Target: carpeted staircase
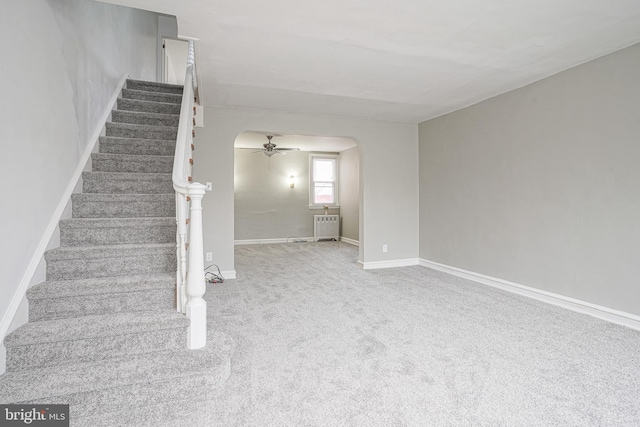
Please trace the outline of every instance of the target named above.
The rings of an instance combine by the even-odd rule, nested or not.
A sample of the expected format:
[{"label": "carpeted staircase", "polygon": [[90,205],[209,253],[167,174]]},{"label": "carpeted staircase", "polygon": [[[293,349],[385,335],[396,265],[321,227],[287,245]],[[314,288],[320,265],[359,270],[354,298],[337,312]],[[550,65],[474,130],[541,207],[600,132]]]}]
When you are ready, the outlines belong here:
[{"label": "carpeted staircase", "polygon": [[176,239],[175,198],[171,177],[182,93],[180,86],[128,80],[99,144],[99,153],[92,154],[92,171],[83,173],[83,193],[72,196],[72,218],[60,222],[60,247],[46,252],[47,281],[28,289],[29,322],[5,337],[7,373],[0,377],[0,403],[70,403],[71,425],[101,426],[124,425],[206,425],[206,402],[227,380],[233,343],[226,335],[209,330],[207,347],[199,350],[186,350],[188,319],[175,310]]}]

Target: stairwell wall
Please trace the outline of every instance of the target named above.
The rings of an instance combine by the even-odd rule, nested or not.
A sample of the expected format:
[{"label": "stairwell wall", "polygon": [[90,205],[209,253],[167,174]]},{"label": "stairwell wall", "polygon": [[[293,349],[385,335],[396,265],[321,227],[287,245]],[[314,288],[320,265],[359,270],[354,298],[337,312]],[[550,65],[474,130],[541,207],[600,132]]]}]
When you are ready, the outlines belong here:
[{"label": "stairwell wall", "polygon": [[[57,222],[56,213],[68,188],[76,185],[71,181],[85,152],[96,141],[90,141],[91,135],[103,125],[99,122],[113,93],[125,73],[136,79],[156,80],[156,46],[158,30],[158,14],[86,0],[16,0],[4,2],[0,16],[0,34],[4,42],[4,59],[0,67],[0,79],[3,83],[2,100],[0,104],[0,140],[3,146],[0,161],[0,175],[4,190],[0,224],[0,266],[4,279],[0,287],[0,319],[3,333],[19,325],[9,326],[18,303],[24,308],[25,284],[44,280],[43,268],[30,268],[39,263],[38,249],[50,239],[44,235],[52,222]],[[1,349],[0,369],[4,370],[4,348]],[[15,318],[25,319],[23,314]]]}]

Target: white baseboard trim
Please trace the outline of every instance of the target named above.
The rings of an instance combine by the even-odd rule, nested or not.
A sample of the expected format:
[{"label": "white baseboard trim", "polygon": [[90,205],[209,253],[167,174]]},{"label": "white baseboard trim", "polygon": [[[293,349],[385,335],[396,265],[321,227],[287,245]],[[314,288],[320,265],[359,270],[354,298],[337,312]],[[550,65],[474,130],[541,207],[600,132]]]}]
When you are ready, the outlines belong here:
[{"label": "white baseboard trim", "polygon": [[531,298],[584,314],[586,314],[607,321],[629,327],[636,330],[640,330],[640,316],[624,312],[565,296],[492,277],[420,258],[419,265],[430,268],[486,285]]},{"label": "white baseboard trim", "polygon": [[419,264],[419,258],[411,258],[409,259],[404,259],[390,260],[367,262],[362,262],[358,261],[358,264],[365,270],[374,269],[391,268],[413,266]]},{"label": "white baseboard trim", "polygon": [[312,242],[314,237],[290,237],[288,238],[283,238],[261,239],[235,240],[233,245],[242,245],[265,244],[288,243],[295,243],[299,241],[308,242]]},{"label": "white baseboard trim", "polygon": [[221,271],[221,275],[223,276],[225,280],[229,280],[236,279],[236,271],[235,269],[233,270]]},{"label": "white baseboard trim", "polygon": [[125,83],[127,76],[123,75],[120,80],[107,105],[100,119],[96,128],[88,141],[87,146],[82,156],[79,161],[76,169],[51,218],[20,282],[11,300],[11,301],[0,322],[0,337],[5,337],[11,325],[13,319],[27,290],[48,245],[69,202],[72,194],[77,185],[104,128],[105,122],[109,119],[111,112],[115,105],[118,97]]},{"label": "white baseboard trim", "polygon": [[340,237],[340,241],[359,247],[359,241],[352,239],[344,237]]}]

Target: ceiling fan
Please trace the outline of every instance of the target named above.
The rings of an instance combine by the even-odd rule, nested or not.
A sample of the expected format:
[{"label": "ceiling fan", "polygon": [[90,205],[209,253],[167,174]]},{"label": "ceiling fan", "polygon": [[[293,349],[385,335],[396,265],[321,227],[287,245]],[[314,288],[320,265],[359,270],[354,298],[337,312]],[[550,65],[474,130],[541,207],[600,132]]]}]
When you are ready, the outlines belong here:
[{"label": "ceiling fan", "polygon": [[255,153],[260,152],[264,153],[268,158],[276,154],[282,154],[282,155],[286,154],[286,151],[300,151],[300,148],[277,148],[276,144],[271,142],[273,135],[266,135],[268,142],[263,145],[264,149],[253,152]]}]

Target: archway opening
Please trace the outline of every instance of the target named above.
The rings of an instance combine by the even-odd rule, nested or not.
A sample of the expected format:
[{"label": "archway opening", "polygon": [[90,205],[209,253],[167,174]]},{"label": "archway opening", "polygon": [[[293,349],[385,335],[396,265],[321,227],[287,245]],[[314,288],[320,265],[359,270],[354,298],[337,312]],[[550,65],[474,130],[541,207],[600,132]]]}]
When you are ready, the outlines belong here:
[{"label": "archway opening", "polygon": [[[299,135],[266,131],[246,131],[237,136],[234,143],[234,241],[236,245],[249,244],[313,241],[317,236],[314,230],[314,216],[320,214],[337,215],[339,219],[338,239],[349,244],[359,246],[361,238],[361,179],[361,148],[354,138],[327,136]],[[320,168],[332,164],[335,169],[323,172]]]}]

